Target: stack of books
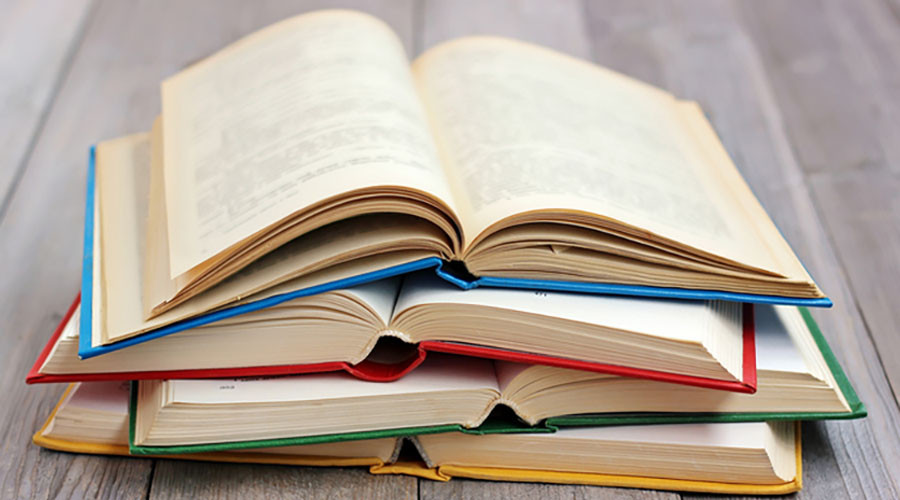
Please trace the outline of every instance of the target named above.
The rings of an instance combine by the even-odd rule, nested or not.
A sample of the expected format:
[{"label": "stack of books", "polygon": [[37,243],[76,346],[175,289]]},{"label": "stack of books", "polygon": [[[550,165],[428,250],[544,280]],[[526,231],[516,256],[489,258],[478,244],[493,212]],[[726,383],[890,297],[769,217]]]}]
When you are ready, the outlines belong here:
[{"label": "stack of books", "polygon": [[373,473],[403,473],[444,481],[452,477],[606,485],[727,493],[787,493],[801,488],[800,420],[858,418],[866,413],[805,306],[830,305],[741,177],[699,107],[633,79],[543,48],[501,38],[471,36],[434,47],[410,64],[397,37],[379,20],[352,11],[323,11],[288,19],[249,36],[162,82],[162,113],[148,132],[100,142],[91,152],[88,170],[82,291],[26,378],[31,383],[73,382],[33,441],[43,447],[70,452],[281,464],[368,466]]}]

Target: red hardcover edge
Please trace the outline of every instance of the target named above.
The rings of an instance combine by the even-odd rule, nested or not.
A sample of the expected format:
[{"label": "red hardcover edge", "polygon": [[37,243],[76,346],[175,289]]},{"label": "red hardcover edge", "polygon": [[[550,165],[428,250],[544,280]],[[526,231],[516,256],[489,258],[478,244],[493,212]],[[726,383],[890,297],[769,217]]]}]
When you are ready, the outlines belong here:
[{"label": "red hardcover edge", "polygon": [[89,381],[168,379],[189,378],[229,378],[255,376],[267,376],[330,372],[343,370],[364,381],[387,382],[401,378],[423,362],[429,352],[439,352],[531,364],[537,364],[687,385],[743,393],[755,393],[757,384],[754,311],[752,304],[743,304],[743,381],[728,381],[607,364],[582,361],[467,344],[435,341],[426,341],[419,344],[415,355],[398,364],[384,364],[366,360],[354,365],[345,362],[211,369],[75,374],[57,375],[41,374],[39,371],[80,301],[77,297],[34,364],[26,378],[26,384]]}]

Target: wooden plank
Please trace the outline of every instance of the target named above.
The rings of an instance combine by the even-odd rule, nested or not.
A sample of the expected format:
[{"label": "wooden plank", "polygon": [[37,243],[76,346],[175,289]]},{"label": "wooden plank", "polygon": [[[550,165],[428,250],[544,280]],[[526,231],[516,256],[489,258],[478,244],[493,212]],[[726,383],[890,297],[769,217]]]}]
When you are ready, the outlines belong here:
[{"label": "wooden plank", "polygon": [[317,499],[346,498],[374,499],[378,498],[397,499],[414,499],[417,494],[416,478],[392,476],[373,476],[364,468],[327,468],[249,465],[239,464],[211,464],[158,460],[148,499],[155,500],[190,498]]},{"label": "wooden plank", "polygon": [[[727,3],[659,2],[638,7],[628,2],[593,2],[589,5],[590,26],[601,26],[605,29],[593,32],[597,61],[632,74],[631,68],[682,97],[698,100],[711,118],[726,147],[753,189],[807,266],[838,305],[833,309],[813,312],[870,411],[870,421],[819,423],[825,434],[813,434],[813,440],[825,435],[829,444],[811,442],[817,454],[807,460],[806,496],[848,496],[864,490],[870,495],[891,498],[896,490],[895,466],[898,456],[898,413],[876,351],[870,341],[851,294],[813,204],[804,177],[782,127],[782,115],[758,55]],[[808,18],[793,16],[795,25],[800,21]],[[818,455],[830,452],[831,458]],[[789,22],[782,29],[792,29]]]},{"label": "wooden plank", "polygon": [[32,145],[32,141],[40,129],[60,81],[77,46],[90,11],[92,0],[15,0],[0,3],[0,96],[3,113],[0,117],[0,215],[3,211],[7,198],[24,166]]},{"label": "wooden plank", "polygon": [[[421,42],[422,48],[428,48],[446,40],[467,35],[487,34],[511,37],[542,45],[583,58],[590,59],[590,41],[587,34],[584,16],[584,5],[578,0],[547,2],[536,0],[510,1],[485,1],[477,0],[455,1],[425,0],[423,8]],[[675,499],[679,495],[671,493],[598,487],[476,481],[456,478],[447,483],[420,480],[420,495],[421,499],[440,498],[594,498]]]},{"label": "wooden plank", "polygon": [[[763,1],[757,6],[742,5],[741,13],[751,35],[758,44],[778,101],[784,107],[788,134],[792,139],[801,167],[808,172],[884,168],[900,174],[900,140],[900,101],[896,97],[900,87],[900,30],[889,9],[879,0],[862,0],[852,3],[828,0],[803,0],[796,2]],[[793,22],[801,15],[805,22]]]},{"label": "wooden plank", "polygon": [[[41,424],[59,395],[61,387],[25,387],[22,378],[78,289],[79,278],[85,167],[88,146],[101,139],[146,130],[159,111],[158,84],[159,80],[253,29],[326,2],[174,2],[102,3],[95,11],[85,37],[57,96],[0,226],[0,324],[0,382],[5,390],[4,404],[0,406],[0,495],[22,497],[90,497],[94,496],[129,497],[144,496],[151,473],[151,461],[83,456],[43,451],[30,444],[30,436]],[[356,6],[363,10],[375,10],[409,42],[412,18],[410,5],[362,0]],[[412,478],[377,479],[405,487],[416,482]]]},{"label": "wooden plank", "polygon": [[[869,332],[883,360],[900,359],[900,343],[896,342],[896,329],[900,321],[900,310],[893,305],[900,291],[900,265],[896,257],[900,242],[900,129],[900,45],[900,31],[883,3],[864,1],[852,4],[814,1],[801,4],[761,3],[758,9],[746,10],[744,16],[751,31],[759,42],[767,70],[771,73],[778,102],[795,101],[785,114],[786,129],[794,139],[801,165],[810,175],[815,200],[821,212]],[[791,45],[795,37],[786,38],[772,30],[782,26],[784,16],[796,15],[795,7],[808,9],[802,45]],[[895,398],[900,399],[900,364],[888,362],[884,364]],[[797,95],[828,96],[832,99],[796,100]],[[836,51],[825,51],[821,46],[841,48]],[[827,117],[828,126],[821,125],[822,117]]]}]

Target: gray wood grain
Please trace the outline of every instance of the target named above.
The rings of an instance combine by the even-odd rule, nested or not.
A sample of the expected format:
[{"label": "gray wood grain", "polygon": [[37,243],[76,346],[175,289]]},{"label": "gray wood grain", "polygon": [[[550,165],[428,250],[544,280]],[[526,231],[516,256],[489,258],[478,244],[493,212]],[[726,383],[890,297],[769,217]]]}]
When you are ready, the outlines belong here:
[{"label": "gray wood grain", "polygon": [[814,313],[873,415],[869,422],[832,422],[822,425],[832,445],[815,447],[831,454],[833,459],[808,461],[806,475],[809,479],[805,493],[815,498],[826,492],[840,498],[860,491],[867,484],[866,495],[891,499],[896,490],[892,464],[897,448],[897,409],[876,352],[870,341],[841,269],[830,249],[830,240],[824,231],[783,126],[781,115],[757,51],[743,31],[732,8],[728,3],[672,2],[644,3],[639,7],[629,2],[589,2],[590,26],[607,26],[606,31],[594,32],[597,61],[633,74],[632,66],[654,82],[673,91],[678,96],[698,100],[711,119],[725,145],[753,189],[810,270],[838,305],[833,309]]},{"label": "gray wood grain", "polygon": [[62,77],[69,67],[68,63],[78,46],[84,26],[89,16],[92,0],[10,0],[0,4],[0,108],[3,112],[0,116],[0,215],[4,211],[7,198],[23,168],[32,146],[32,142],[42,124]]},{"label": "gray wood grain", "polygon": [[329,499],[333,498],[386,499],[412,499],[417,497],[416,478],[396,476],[371,475],[366,468],[329,468],[270,466],[235,464],[211,464],[165,460],[158,460],[148,499],[156,500],[190,498],[219,499],[269,499]]}]

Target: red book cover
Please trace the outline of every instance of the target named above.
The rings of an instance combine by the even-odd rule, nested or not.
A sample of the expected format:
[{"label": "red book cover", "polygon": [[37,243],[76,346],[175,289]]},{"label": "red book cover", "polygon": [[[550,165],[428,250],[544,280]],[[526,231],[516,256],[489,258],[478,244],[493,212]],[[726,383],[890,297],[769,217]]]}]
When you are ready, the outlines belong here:
[{"label": "red book cover", "polygon": [[728,381],[615,365],[577,360],[461,343],[434,341],[421,342],[413,355],[398,363],[386,364],[367,359],[354,365],[345,362],[210,369],[75,374],[57,375],[40,373],[40,369],[49,355],[79,303],[79,296],[74,301],[32,367],[26,378],[27,383],[45,383],[113,380],[134,380],[200,378],[227,378],[318,373],[343,370],[362,380],[387,382],[398,379],[423,362],[429,351],[532,364],[537,364],[687,385],[743,393],[755,393],[757,384],[754,312],[752,304],[743,304],[743,381]]}]

